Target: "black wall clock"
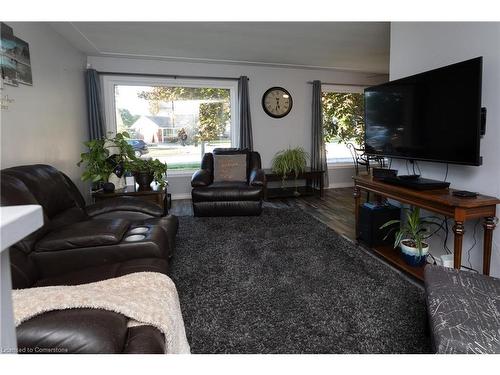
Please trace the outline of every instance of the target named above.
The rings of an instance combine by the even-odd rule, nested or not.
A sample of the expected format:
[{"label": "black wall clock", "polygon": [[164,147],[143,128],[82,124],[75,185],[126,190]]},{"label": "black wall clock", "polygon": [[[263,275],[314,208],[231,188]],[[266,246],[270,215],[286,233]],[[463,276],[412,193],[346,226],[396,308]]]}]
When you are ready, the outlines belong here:
[{"label": "black wall clock", "polygon": [[293,103],[291,95],[288,91],[281,87],[272,87],[265,92],[262,98],[262,105],[265,112],[270,116],[274,118],[281,118],[287,115],[291,110]]}]

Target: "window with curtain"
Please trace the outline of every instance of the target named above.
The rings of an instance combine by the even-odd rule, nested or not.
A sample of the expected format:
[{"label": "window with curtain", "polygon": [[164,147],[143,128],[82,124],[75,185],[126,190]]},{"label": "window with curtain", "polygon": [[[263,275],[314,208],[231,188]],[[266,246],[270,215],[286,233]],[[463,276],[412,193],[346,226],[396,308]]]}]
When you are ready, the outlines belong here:
[{"label": "window with curtain", "polygon": [[354,144],[357,148],[363,145],[364,133],[364,98],[362,88],[352,87],[345,87],[325,86],[322,93],[323,121],[325,143],[328,163],[333,164],[352,163],[352,159],[351,154],[347,146],[348,142]]},{"label": "window with curtain", "polygon": [[104,77],[104,85],[109,132],[128,132],[137,157],[148,158],[155,158],[167,163],[170,171],[188,172],[199,168],[203,154],[219,147],[230,147],[236,145],[234,119],[234,110],[236,105],[237,85],[226,82],[191,81],[182,83],[177,80],[154,81],[147,79],[116,79]]}]

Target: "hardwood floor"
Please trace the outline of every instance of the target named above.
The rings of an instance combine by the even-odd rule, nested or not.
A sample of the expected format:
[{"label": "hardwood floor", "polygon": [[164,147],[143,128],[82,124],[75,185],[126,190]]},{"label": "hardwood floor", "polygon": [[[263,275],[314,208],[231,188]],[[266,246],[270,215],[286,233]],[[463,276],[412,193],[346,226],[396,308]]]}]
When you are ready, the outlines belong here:
[{"label": "hardwood floor", "polygon": [[[323,198],[313,196],[282,199],[272,199],[265,202],[265,206],[271,207],[294,206],[299,208],[310,214],[340,234],[354,241],[355,234],[354,223],[354,207],[353,190],[350,186],[349,188],[325,189]],[[189,216],[193,214],[192,211],[191,200],[173,200],[170,213],[179,216]]]}]

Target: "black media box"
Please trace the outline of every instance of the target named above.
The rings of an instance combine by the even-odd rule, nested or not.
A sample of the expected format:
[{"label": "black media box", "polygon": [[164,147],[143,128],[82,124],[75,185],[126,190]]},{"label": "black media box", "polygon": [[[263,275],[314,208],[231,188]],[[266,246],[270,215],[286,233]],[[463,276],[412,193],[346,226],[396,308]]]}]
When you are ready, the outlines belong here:
[{"label": "black media box", "polygon": [[[394,233],[399,228],[397,224],[388,228],[380,229],[382,225],[391,220],[400,220],[401,210],[400,208],[389,204],[385,205],[377,205],[373,203],[365,203],[360,206],[358,229],[358,240],[369,247],[373,247],[383,245],[393,245],[394,241]],[[383,239],[392,228],[394,228],[386,239]]]},{"label": "black media box", "polygon": [[372,168],[372,175],[374,179],[380,179],[388,177],[396,177],[398,172],[398,170],[382,168]]}]

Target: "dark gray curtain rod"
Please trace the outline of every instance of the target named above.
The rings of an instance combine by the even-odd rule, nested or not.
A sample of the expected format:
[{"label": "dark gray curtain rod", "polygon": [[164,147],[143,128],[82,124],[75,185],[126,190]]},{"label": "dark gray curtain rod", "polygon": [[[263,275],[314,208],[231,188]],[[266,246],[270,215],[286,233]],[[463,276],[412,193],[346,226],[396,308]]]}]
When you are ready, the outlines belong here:
[{"label": "dark gray curtain rod", "polygon": [[[341,83],[333,83],[321,82],[322,85],[331,85],[346,86],[363,87],[371,86],[373,84],[364,84],[366,85],[361,84],[357,84]],[[310,84],[313,84],[313,81],[309,81],[306,83]]]},{"label": "dark gray curtain rod", "polygon": [[195,79],[218,80],[224,80],[239,81],[239,76],[238,78],[232,77],[223,77],[201,76],[179,75],[159,74],[137,73],[130,73],[108,72],[100,72],[96,72],[100,75],[113,76],[127,76],[152,77],[171,78],[178,79],[176,78],[187,79]]}]

